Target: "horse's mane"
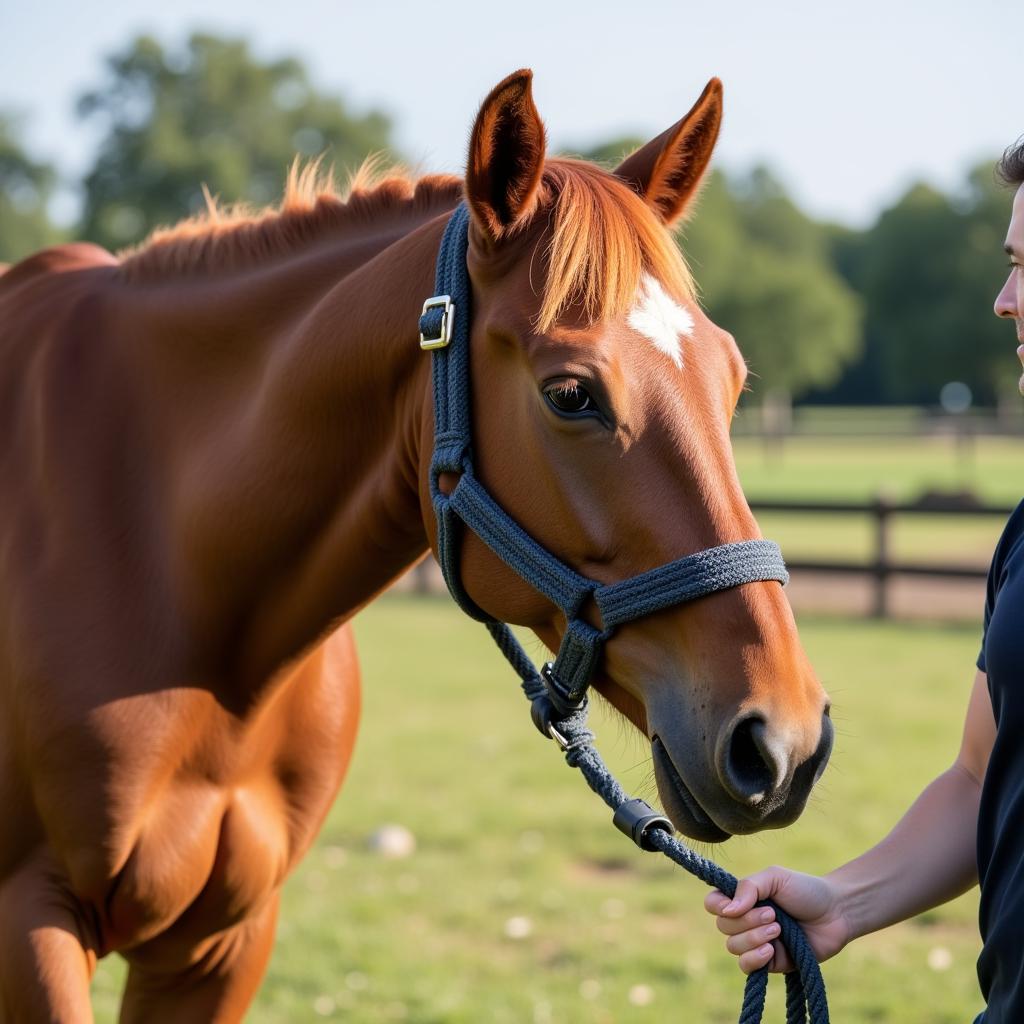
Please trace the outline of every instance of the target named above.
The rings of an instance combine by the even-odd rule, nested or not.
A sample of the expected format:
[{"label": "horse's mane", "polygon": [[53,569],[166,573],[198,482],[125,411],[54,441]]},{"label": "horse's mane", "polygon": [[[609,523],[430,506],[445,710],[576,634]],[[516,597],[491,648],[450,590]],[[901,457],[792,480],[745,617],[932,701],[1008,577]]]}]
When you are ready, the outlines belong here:
[{"label": "horse's mane", "polygon": [[[158,228],[138,247],[121,252],[121,273],[131,281],[152,280],[167,275],[218,271],[251,265],[295,250],[336,232],[371,223],[390,213],[415,207],[427,212],[443,200],[455,203],[462,195],[463,179],[453,175],[430,175],[417,178],[372,156],[352,175],[344,191],[337,191],[332,170],[325,170],[318,160],[304,166],[293,163],[279,207],[256,210],[242,203],[222,208],[204,187],[207,209],[170,227]],[[544,254],[549,268],[537,327],[546,332],[569,306],[580,310],[589,322],[626,313],[635,301],[643,272],[651,273],[675,294],[693,296],[693,281],[675,241],[643,201],[624,182],[594,164],[562,157],[545,162],[537,215],[548,217],[552,232]]]},{"label": "horse's mane", "polygon": [[243,202],[224,207],[203,187],[206,209],[169,227],[156,228],[140,245],[120,252],[122,275],[133,281],[152,280],[168,274],[222,271],[251,265],[286,254],[335,233],[362,226],[397,209],[407,209],[410,203],[427,211],[446,197],[454,204],[461,193],[462,179],[453,175],[428,175],[415,180],[399,166],[388,166],[378,157],[368,157],[340,192],[336,186],[333,168],[324,168],[318,159],[303,166],[296,160],[290,167],[281,204],[258,210]]}]

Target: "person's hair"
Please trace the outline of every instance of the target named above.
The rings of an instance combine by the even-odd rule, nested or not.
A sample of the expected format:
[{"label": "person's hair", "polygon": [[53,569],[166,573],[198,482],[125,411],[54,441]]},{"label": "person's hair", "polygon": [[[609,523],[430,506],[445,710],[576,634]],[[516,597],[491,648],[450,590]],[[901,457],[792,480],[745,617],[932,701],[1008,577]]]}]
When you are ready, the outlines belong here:
[{"label": "person's hair", "polygon": [[1020,136],[1017,141],[1005,150],[996,168],[997,177],[1005,184],[1011,186],[1019,186],[1024,184],[1024,136]]}]

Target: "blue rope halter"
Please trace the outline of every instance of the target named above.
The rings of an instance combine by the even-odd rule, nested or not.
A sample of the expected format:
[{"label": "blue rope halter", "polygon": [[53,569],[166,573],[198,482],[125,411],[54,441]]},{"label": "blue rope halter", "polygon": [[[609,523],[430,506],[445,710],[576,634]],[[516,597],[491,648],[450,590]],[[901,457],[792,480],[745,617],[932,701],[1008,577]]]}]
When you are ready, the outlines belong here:
[{"label": "blue rope halter", "polygon": [[[485,623],[500,650],[519,674],[537,728],[561,747],[570,766],[579,767],[590,785],[614,811],[613,823],[645,850],[659,850],[709,885],[733,896],[737,879],[675,838],[672,823],[640,799],[630,799],[608,771],[592,743],[594,736],[586,727],[587,690],[605,642],[616,627],[659,610],[749,582],[775,580],[784,584],[789,578],[777,544],[764,540],[745,541],[704,550],[612,585],[603,585],[579,574],[534,540],[491,496],[473,473],[470,410],[469,342],[471,294],[467,265],[469,210],[463,202],[454,211],[444,233],[437,262],[436,295],[425,302],[420,320],[420,347],[432,353],[435,444],[430,470],[431,496],[437,519],[439,561],[448,589],[464,612]],[[457,565],[461,524],[473,531],[514,571],[562,610],[568,622],[556,659],[537,671],[507,625],[495,620],[474,603],[462,585]],[[828,1024],[828,1011],[821,971],[798,923],[775,906],[783,940],[798,969],[787,976],[787,1024],[821,1024]],[[766,967],[748,976],[739,1024],[758,1024],[762,1019],[767,983]],[[579,616],[584,603],[593,598],[604,626],[598,630]],[[447,495],[438,487],[441,473],[458,474],[457,486]]]}]

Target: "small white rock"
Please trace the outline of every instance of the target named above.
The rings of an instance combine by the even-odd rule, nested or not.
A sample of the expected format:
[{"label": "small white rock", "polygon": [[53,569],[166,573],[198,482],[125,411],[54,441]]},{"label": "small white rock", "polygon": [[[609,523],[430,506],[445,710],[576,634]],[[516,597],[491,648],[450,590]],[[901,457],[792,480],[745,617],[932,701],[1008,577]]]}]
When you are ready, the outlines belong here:
[{"label": "small white rock", "polygon": [[513,916],[505,921],[504,928],[504,933],[508,938],[516,940],[522,940],[528,937],[532,934],[533,928],[532,922],[530,918],[525,916]]},{"label": "small white rock", "polygon": [[648,1006],[654,1001],[655,995],[653,988],[645,984],[638,984],[631,987],[628,994],[628,1000],[631,1005],[638,1006]]},{"label": "small white rock", "polygon": [[331,1016],[336,1008],[336,1002],[331,996],[325,995],[321,995],[314,1000],[313,1007],[316,1014],[320,1016]]},{"label": "small white rock", "polygon": [[394,824],[390,824],[379,827],[369,838],[369,848],[380,856],[390,859],[398,859],[410,856],[416,851],[416,841],[414,836],[405,826]]},{"label": "small white rock", "polygon": [[949,969],[953,963],[953,956],[951,952],[948,948],[941,946],[937,946],[930,949],[927,958],[927,963],[930,969],[934,971],[944,971]]}]

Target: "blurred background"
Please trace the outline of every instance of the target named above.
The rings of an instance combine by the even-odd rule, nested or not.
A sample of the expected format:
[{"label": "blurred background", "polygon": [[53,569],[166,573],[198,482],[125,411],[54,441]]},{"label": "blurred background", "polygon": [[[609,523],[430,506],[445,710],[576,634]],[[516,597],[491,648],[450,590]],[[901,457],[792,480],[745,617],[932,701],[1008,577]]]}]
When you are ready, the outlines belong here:
[{"label": "blurred background", "polygon": [[[1013,329],[992,316],[992,302],[1007,273],[1002,247],[1012,196],[993,179],[994,161],[1024,130],[1019,97],[1024,8],[982,0],[968,6],[870,0],[841,10],[817,3],[707,5],[523,2],[513,7],[298,1],[282,4],[116,1],[0,6],[0,263],[67,239],[87,239],[116,251],[203,207],[203,186],[225,203],[275,204],[291,159],[323,157],[343,175],[377,152],[422,170],[459,171],[477,103],[508,71],[530,65],[552,150],[614,162],[682,116],[713,73],[725,80],[727,119],[699,209],[678,235],[712,318],[735,335],[752,371],[733,432],[740,475],[766,535],[779,539],[794,571],[790,591],[805,639],[836,702],[840,734],[834,762],[807,817],[783,834],[731,842],[725,861],[736,872],[774,859],[819,872],[878,838],[925,781],[953,758],[978,645],[987,559],[1024,482],[1024,413]],[[277,954],[253,1021],[293,1021],[335,1016],[357,1021],[532,1021],[733,1020],[741,982],[703,919],[694,885],[622,848],[596,809],[514,713],[515,687],[476,680],[503,672],[485,646],[473,647],[476,665],[446,665],[447,637],[472,646],[471,630],[439,595],[437,574],[426,564],[358,620],[367,682],[367,722],[351,785],[290,890]],[[977,942],[971,898],[860,944],[829,969],[837,1020],[964,1022],[977,1010],[972,968]],[[608,719],[612,757],[650,797],[647,753]],[[113,1019],[119,968],[104,964],[96,988],[100,1020]],[[379,837],[390,822],[404,830],[394,848]],[[468,820],[446,813],[449,798]]]}]

